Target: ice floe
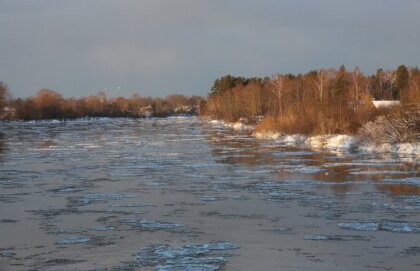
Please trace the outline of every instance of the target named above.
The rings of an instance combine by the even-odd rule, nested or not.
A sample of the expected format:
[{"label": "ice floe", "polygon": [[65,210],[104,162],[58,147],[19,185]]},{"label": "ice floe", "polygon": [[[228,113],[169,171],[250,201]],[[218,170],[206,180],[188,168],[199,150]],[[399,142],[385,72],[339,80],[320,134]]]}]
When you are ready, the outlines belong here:
[{"label": "ice floe", "polygon": [[179,228],[183,227],[185,225],[175,223],[163,222],[159,222],[151,220],[137,220],[132,219],[128,220],[124,220],[120,222],[122,223],[139,229],[154,231],[157,230],[161,230]]},{"label": "ice floe", "polygon": [[97,226],[93,228],[90,230],[99,231],[112,231],[116,229],[116,227],[112,226]]},{"label": "ice floe", "polygon": [[343,223],[339,223],[338,226],[343,229],[349,230],[362,231],[383,231],[401,233],[420,233],[420,227],[417,223],[413,223],[396,221],[382,221],[380,222],[359,222]]},{"label": "ice floe", "polygon": [[280,133],[266,132],[256,132],[252,134],[256,139],[271,140],[275,140],[276,143],[282,145],[302,147],[308,147],[312,149],[319,150],[341,151],[356,150],[371,153],[396,153],[402,155],[406,155],[418,157],[420,156],[420,143],[378,144],[369,144],[361,142],[358,137],[354,136],[340,134],[336,135],[323,135],[306,137],[298,134],[294,135],[281,135]]},{"label": "ice floe", "polygon": [[182,247],[174,248],[168,245],[153,245],[146,247],[135,254],[136,260],[139,266],[144,267],[155,267],[155,270],[164,271],[183,271],[187,270],[192,271],[212,271],[219,270],[226,264],[226,258],[232,255],[220,254],[220,252],[227,250],[238,249],[240,246],[226,242],[213,242],[211,243],[186,245]]},{"label": "ice floe", "polygon": [[75,204],[80,205],[85,205],[106,202],[112,200],[119,200],[127,198],[134,198],[138,197],[138,195],[132,194],[109,193],[110,194],[87,194],[80,197],[72,198],[71,197],[71,201]]},{"label": "ice floe", "polygon": [[89,237],[85,237],[76,236],[65,239],[64,239],[56,241],[56,244],[60,245],[77,244],[82,243],[86,243],[90,241],[92,239]]}]

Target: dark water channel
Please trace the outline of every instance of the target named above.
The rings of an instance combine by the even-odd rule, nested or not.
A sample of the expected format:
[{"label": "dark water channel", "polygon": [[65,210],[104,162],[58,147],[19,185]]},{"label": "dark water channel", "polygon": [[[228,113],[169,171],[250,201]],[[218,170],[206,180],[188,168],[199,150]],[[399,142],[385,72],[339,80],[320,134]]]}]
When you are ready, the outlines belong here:
[{"label": "dark water channel", "polygon": [[170,118],[141,120],[111,119],[29,123],[0,123],[0,270],[276,270],[420,270],[420,167],[416,158],[382,154],[316,152],[308,149],[286,146],[274,141],[255,140],[248,132],[240,132],[206,123],[194,118]]}]

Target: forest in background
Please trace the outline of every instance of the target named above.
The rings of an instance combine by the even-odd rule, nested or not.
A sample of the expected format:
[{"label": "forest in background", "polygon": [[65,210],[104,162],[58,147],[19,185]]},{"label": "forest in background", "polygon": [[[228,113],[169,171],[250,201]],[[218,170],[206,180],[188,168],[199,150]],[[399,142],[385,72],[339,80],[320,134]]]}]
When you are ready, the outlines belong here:
[{"label": "forest in background", "polygon": [[47,89],[40,89],[35,96],[24,99],[20,98],[15,99],[11,98],[7,87],[4,83],[0,82],[0,119],[13,120],[72,119],[88,117],[130,117],[134,118],[145,117],[165,117],[175,115],[190,115],[199,113],[200,106],[204,101],[203,97],[196,96],[172,95],[162,98],[142,97],[136,94],[129,98],[120,97],[114,98],[108,98],[104,92],[99,92],[95,95],[79,98],[65,98],[60,94],[55,91]]},{"label": "forest in background", "polygon": [[[258,124],[256,129],[260,132],[278,132],[284,134],[322,135],[327,134],[353,134],[357,132],[367,123],[383,118],[388,118],[394,122],[408,123],[406,128],[415,131],[415,137],[420,131],[420,70],[416,68],[408,68],[402,65],[395,70],[387,71],[380,69],[374,74],[369,76],[365,75],[357,68],[349,72],[343,65],[338,69],[324,69],[311,71],[305,74],[276,74],[271,77],[259,78],[246,78],[227,75],[216,80],[211,89],[203,114],[212,118],[232,122],[240,121],[247,123]],[[391,109],[376,109],[373,104],[373,100],[397,100],[401,102],[401,106]]]},{"label": "forest in background", "polygon": [[[0,119],[9,120],[72,119],[88,117],[163,117],[177,115],[199,115],[213,119],[219,119],[230,123],[239,121],[248,124],[255,124],[257,132],[277,132],[283,134],[321,135],[328,134],[352,134],[363,132],[366,137],[372,136],[376,133],[386,133],[391,130],[396,131],[392,137],[401,142],[412,140],[420,141],[420,69],[401,65],[395,70],[378,69],[374,75],[365,75],[357,68],[349,72],[345,67],[315,70],[302,74],[278,74],[265,78],[253,77],[249,78],[226,75],[215,80],[207,98],[196,96],[171,95],[164,98],[141,97],[137,95],[127,98],[122,97],[108,98],[104,92],[91,96],[79,98],[65,98],[56,91],[45,89],[39,90],[34,97],[13,99],[6,84],[0,81]],[[399,100],[401,105],[390,109],[376,109],[373,104],[373,100]]]}]

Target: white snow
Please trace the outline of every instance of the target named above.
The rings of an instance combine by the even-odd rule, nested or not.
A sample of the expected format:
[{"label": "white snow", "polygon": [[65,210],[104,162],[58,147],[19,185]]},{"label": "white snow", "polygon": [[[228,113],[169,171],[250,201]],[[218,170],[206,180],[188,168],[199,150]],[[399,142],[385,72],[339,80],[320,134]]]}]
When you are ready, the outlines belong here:
[{"label": "white snow", "polygon": [[377,108],[388,108],[394,106],[401,106],[400,101],[396,100],[381,100],[379,101],[373,101],[374,106]]},{"label": "white snow", "polygon": [[306,145],[312,148],[319,148],[340,149],[347,150],[353,147],[354,147],[355,139],[354,137],[347,135],[321,135],[323,136],[319,136],[309,137],[305,142]]},{"label": "white snow", "polygon": [[255,128],[256,127],[252,125],[248,125],[241,122],[228,123],[222,120],[209,120],[209,123],[213,125],[220,126],[229,127],[234,129],[235,130],[250,130]]},{"label": "white snow", "polygon": [[270,139],[277,140],[281,135],[279,133],[263,132],[257,132],[252,135],[258,139]]},{"label": "white snow", "polygon": [[381,145],[374,144],[364,145],[358,146],[358,149],[364,151],[372,153],[388,153],[386,152],[396,153],[402,155],[410,155],[418,157],[420,157],[420,143],[401,143],[392,145],[388,143],[384,143],[386,144],[379,144]]},{"label": "white snow", "polygon": [[[286,135],[269,131],[262,132],[255,132],[252,134],[255,138],[263,140],[275,140],[276,143],[283,144],[290,146],[295,146],[306,147],[317,150],[321,149],[336,152],[347,151],[351,149],[355,149],[363,152],[376,153],[394,153],[405,156],[410,156],[420,157],[420,143],[412,143],[388,144],[388,143],[379,145],[375,144],[366,144],[360,143],[357,137],[343,134],[333,135],[323,135],[306,137],[306,136],[300,134]],[[240,122],[232,123],[227,123],[221,120],[210,120],[209,123],[216,125],[220,125],[238,130],[250,130],[255,128],[255,126],[244,124]],[[380,101],[383,102],[396,102],[394,101]]]}]

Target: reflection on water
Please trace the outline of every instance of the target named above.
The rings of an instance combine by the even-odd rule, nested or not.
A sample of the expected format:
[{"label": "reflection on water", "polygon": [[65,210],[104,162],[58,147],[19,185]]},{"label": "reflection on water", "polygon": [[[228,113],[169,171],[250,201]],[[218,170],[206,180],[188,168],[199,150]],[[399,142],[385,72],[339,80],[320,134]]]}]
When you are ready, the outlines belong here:
[{"label": "reflection on water", "polygon": [[1,132],[0,133],[0,162],[4,160],[4,155],[6,154],[4,154],[6,150],[5,141],[5,134]]},{"label": "reflection on water", "polygon": [[250,132],[245,131],[239,135],[237,131],[230,130],[228,131],[211,131],[208,137],[211,152],[217,163],[231,164],[245,167],[252,171],[268,171],[276,174],[277,179],[298,178],[303,174],[308,178],[329,184],[328,188],[338,192],[348,192],[368,183],[375,184],[373,187],[379,192],[387,192],[398,195],[402,193],[420,195],[418,184],[395,183],[391,185],[380,185],[384,179],[403,180],[409,178],[418,178],[420,174],[420,166],[415,158],[409,157],[405,158],[380,155],[343,152],[339,156],[326,152],[322,153],[295,147],[285,146],[267,141],[258,141],[251,138]]},{"label": "reflection on water", "polygon": [[62,122],[16,123],[0,123],[0,270],[302,270],[416,270],[419,264],[420,204],[420,170],[417,158],[355,153],[319,152],[274,142],[253,139],[249,131],[238,132],[222,126],[210,125],[195,118],[138,119],[103,119]]}]

